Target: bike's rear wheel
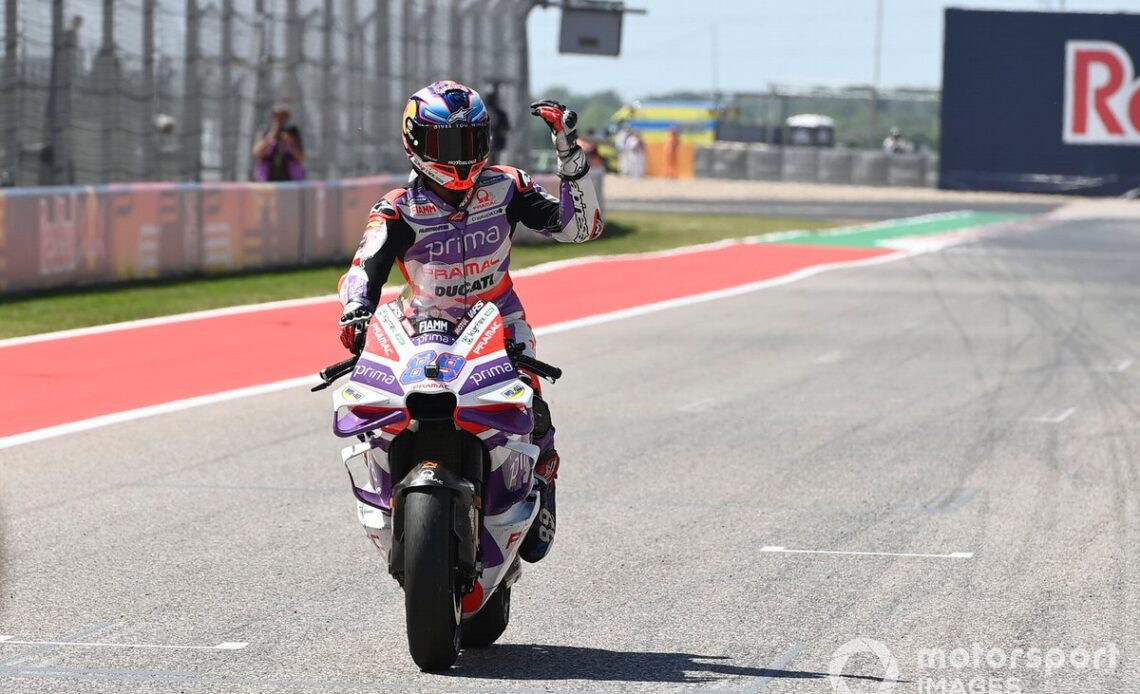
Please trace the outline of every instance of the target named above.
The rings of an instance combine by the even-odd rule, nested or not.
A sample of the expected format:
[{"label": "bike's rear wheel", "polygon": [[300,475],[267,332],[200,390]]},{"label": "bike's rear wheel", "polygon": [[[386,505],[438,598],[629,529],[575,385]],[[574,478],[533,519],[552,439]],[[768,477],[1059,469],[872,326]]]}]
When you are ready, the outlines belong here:
[{"label": "bike's rear wheel", "polygon": [[502,634],[509,624],[511,587],[507,586],[500,586],[490,597],[480,611],[463,623],[461,640],[464,647],[475,648],[486,648],[493,644]]},{"label": "bike's rear wheel", "polygon": [[456,540],[452,529],[452,492],[444,488],[430,487],[410,489],[403,501],[405,579],[404,584],[408,643],[411,655],[415,663],[425,672],[449,668],[457,659],[460,646],[461,599],[456,584]]}]

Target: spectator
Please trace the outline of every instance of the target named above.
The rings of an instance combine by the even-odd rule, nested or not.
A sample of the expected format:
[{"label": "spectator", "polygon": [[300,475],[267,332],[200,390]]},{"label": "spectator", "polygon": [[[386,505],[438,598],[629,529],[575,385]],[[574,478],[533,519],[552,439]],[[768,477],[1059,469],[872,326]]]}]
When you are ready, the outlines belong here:
[{"label": "spectator", "polygon": [[501,154],[506,148],[510,126],[508,115],[500,105],[498,87],[493,85],[491,90],[488,94],[485,102],[490,120],[490,128],[491,136],[489,164],[498,164]]},{"label": "spectator", "polygon": [[632,167],[632,155],[629,149],[630,137],[632,133],[624,123],[621,128],[617,131],[614,137],[614,146],[617,151],[619,162],[619,174],[626,176],[631,175]]},{"label": "spectator", "polygon": [[646,159],[645,145],[644,141],[638,132],[631,130],[625,146],[629,153],[629,164],[630,168],[629,175],[636,178],[639,178],[645,175]]},{"label": "spectator", "polygon": [[255,161],[253,175],[254,180],[274,182],[281,181],[296,181],[305,179],[305,170],[303,165],[304,151],[301,134],[297,126],[289,123],[289,111],[284,105],[278,105],[273,108],[269,125],[253,147],[252,152]]},{"label": "spectator", "polygon": [[887,138],[883,141],[883,152],[888,155],[913,153],[915,149],[914,144],[909,141],[901,135],[898,127],[892,127]]},{"label": "spectator", "polygon": [[679,177],[680,136],[680,132],[677,126],[671,127],[667,138],[665,150],[665,173],[666,177],[675,179]]}]

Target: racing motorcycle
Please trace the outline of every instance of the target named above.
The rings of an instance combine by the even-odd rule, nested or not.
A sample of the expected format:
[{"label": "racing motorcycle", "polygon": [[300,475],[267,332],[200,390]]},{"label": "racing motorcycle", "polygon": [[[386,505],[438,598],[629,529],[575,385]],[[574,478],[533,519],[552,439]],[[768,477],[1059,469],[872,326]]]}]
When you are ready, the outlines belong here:
[{"label": "racing motorcycle", "polygon": [[381,305],[359,324],[357,356],[322,370],[317,391],[348,375],[348,382],[334,391],[334,434],[359,440],[342,451],[360,521],[391,575],[404,590],[407,638],[412,659],[424,672],[450,668],[462,648],[490,647],[509,623],[511,590],[521,573],[519,549],[540,508],[533,470],[540,451],[531,441],[533,388],[522,369],[554,382],[562,371],[523,354],[522,346],[505,341],[503,317],[492,302],[444,306],[429,283],[409,282],[403,297]]}]

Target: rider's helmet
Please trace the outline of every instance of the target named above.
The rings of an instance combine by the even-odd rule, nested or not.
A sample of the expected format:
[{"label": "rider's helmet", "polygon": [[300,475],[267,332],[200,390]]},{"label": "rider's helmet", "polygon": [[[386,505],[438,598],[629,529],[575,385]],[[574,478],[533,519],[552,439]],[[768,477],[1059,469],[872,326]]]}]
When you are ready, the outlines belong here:
[{"label": "rider's helmet", "polygon": [[402,137],[405,150],[416,173],[452,190],[466,190],[472,187],[487,162],[490,148],[489,116],[483,101],[477,92],[455,81],[436,81],[412,95],[405,107],[402,126]]}]

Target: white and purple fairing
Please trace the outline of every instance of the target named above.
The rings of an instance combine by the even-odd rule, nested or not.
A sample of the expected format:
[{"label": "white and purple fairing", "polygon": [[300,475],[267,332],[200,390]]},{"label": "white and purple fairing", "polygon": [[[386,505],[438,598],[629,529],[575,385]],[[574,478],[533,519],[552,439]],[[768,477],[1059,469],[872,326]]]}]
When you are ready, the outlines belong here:
[{"label": "white and purple fairing", "polygon": [[341,437],[364,436],[364,442],[344,448],[341,455],[352,477],[360,521],[386,563],[390,560],[392,522],[391,515],[393,482],[388,453],[394,439],[407,429],[417,431],[417,424],[409,415],[408,398],[416,394],[451,394],[455,397],[454,426],[479,438],[490,455],[489,473],[483,484],[483,513],[479,538],[482,566],[478,587],[464,598],[464,616],[475,614],[503,580],[516,581],[519,571],[511,571],[525,534],[538,513],[538,491],[534,488],[533,469],[539,450],[531,442],[533,389],[521,380],[506,350],[503,319],[494,303],[482,301],[468,308],[458,324],[449,323],[450,331],[417,330],[408,317],[408,310],[398,301],[379,306],[368,325],[366,344],[348,383],[336,390],[334,397],[334,432]]}]

